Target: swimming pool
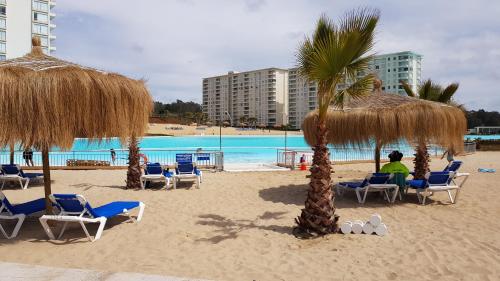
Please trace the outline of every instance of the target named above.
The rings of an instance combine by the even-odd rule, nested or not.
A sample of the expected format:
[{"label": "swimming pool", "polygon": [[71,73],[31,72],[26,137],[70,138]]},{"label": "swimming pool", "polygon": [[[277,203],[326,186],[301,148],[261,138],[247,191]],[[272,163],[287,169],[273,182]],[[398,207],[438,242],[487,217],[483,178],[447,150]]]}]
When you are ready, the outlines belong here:
[{"label": "swimming pool", "polygon": [[[287,149],[312,152],[302,135],[287,135],[286,144],[284,135],[266,136],[256,135],[258,136],[222,136],[222,150],[224,154],[224,163],[275,163],[277,158],[277,149]],[[200,150],[219,150],[219,136],[196,136],[168,137],[162,136],[160,137],[145,137],[141,140],[139,145],[143,153],[152,161],[164,159],[160,156],[169,153],[174,156],[176,152]],[[97,142],[86,139],[76,139],[71,150],[67,152],[60,152],[56,147],[51,151],[51,165],[65,165],[66,159],[104,160],[109,161],[111,157],[109,151],[112,148],[116,150],[119,164],[126,163],[127,147],[122,147],[118,139],[114,138],[106,141]],[[373,145],[369,145],[364,149],[353,147],[331,147],[331,160],[345,159],[350,156],[352,160],[373,159]],[[414,153],[413,147],[404,142],[389,145],[382,153],[383,158],[387,150],[398,149],[406,155],[410,155]],[[8,163],[8,152],[4,149],[0,156],[0,163]],[[474,138],[479,137],[487,139],[500,139],[500,135],[486,136],[473,136],[469,135],[464,138]],[[18,151],[16,155],[16,163],[23,163],[22,152]],[[38,165],[41,160],[39,153],[35,153],[33,161]],[[430,153],[435,154],[441,152],[434,148]]]}]

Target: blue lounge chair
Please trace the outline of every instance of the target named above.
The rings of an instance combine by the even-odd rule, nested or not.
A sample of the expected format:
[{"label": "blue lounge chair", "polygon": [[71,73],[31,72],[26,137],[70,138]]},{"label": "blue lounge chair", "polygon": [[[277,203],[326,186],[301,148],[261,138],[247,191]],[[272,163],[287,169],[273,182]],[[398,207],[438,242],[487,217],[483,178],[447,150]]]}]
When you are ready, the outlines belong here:
[{"label": "blue lounge chair", "polygon": [[45,211],[45,200],[46,199],[42,198],[24,203],[20,204],[12,205],[0,190],[0,220],[17,220],[17,222],[12,233],[9,236],[0,223],[0,231],[6,239],[11,239],[16,237],[24,221],[27,216],[31,216]]},{"label": "blue lounge chair", "polygon": [[160,181],[165,182],[165,186],[167,189],[170,185],[170,183],[172,176],[172,174],[168,172],[164,171],[163,167],[158,163],[148,163],[144,171],[144,175],[142,175],[140,179],[141,181],[141,185],[142,189],[146,188],[148,182]]},{"label": "blue lounge chair", "polygon": [[[459,192],[461,188],[467,179],[469,175],[468,173],[461,173],[460,176],[465,176],[465,179],[459,184],[455,184],[456,173],[451,171],[443,171],[439,172],[428,172],[425,177],[425,179],[419,180],[410,180],[406,182],[408,187],[416,190],[417,195],[419,202],[425,205],[426,198],[434,194],[434,192],[446,191],[452,204],[457,202]],[[455,190],[455,196],[452,196],[451,190]]]},{"label": "blue lounge chair", "polygon": [[174,178],[173,185],[174,189],[176,188],[176,184],[182,179],[195,179],[198,189],[202,181],[202,171],[196,167],[196,163],[192,161],[192,154],[176,154],[176,162]]},{"label": "blue lounge chair", "polygon": [[[363,181],[355,182],[341,182],[336,185],[336,190],[340,197],[342,197],[345,191],[354,191],[356,194],[359,203],[364,204],[368,193],[369,192],[383,191],[385,196],[389,203],[393,203],[395,200],[399,192],[399,188],[397,184],[389,184],[388,181],[392,178],[393,174],[383,173],[373,173],[368,175]],[[389,196],[388,190],[390,191],[393,190],[392,196]],[[360,193],[364,191],[363,197]]]},{"label": "blue lounge chair", "polygon": [[[50,239],[55,239],[55,237],[47,223],[48,220],[61,221],[65,223],[57,239],[61,238],[69,222],[79,222],[87,237],[90,241],[94,241],[100,239],[107,219],[123,214],[128,215],[131,220],[138,223],[142,218],[145,206],[144,202],[136,201],[115,201],[94,209],[82,195],[70,194],[53,194],[49,196],[53,204],[62,212],[56,216],[49,215],[45,215],[40,218],[40,222]],[[99,223],[100,225],[94,238],[91,237],[84,223]],[[129,210],[135,209],[135,208],[139,207],[139,211],[136,220],[129,214]]]},{"label": "blue lounge chair", "polygon": [[[0,179],[2,183],[0,190],[3,190],[6,181],[18,181],[22,189],[27,189],[29,182],[35,180],[43,180],[43,173],[24,173],[22,169],[17,165],[10,164],[1,166],[2,174],[0,175]],[[24,185],[23,183],[24,180]]]}]

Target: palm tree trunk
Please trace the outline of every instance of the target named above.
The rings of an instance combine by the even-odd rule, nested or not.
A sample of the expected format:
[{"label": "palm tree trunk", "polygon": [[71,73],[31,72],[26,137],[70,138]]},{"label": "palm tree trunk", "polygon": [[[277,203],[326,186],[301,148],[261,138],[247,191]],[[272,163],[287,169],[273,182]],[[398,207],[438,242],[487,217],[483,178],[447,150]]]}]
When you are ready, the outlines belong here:
[{"label": "palm tree trunk", "polygon": [[414,178],[417,179],[423,179],[425,178],[425,174],[429,171],[429,163],[430,159],[429,158],[428,149],[425,143],[420,143],[416,148],[416,152],[414,160]]},{"label": "palm tree trunk", "polygon": [[317,143],[313,148],[314,152],[311,170],[311,179],[307,196],[305,207],[302,211],[300,217],[296,218],[296,222],[300,231],[305,234],[314,235],[321,235],[336,232],[338,217],[334,214],[335,210],[334,205],[334,195],[331,188],[331,168],[329,158],[329,154],[327,146],[325,121],[320,119],[317,126]]},{"label": "palm tree trunk", "polygon": [[139,161],[139,153],[138,142],[137,137],[133,136],[130,138],[129,149],[129,155],[128,162],[129,162],[127,174],[127,182],[126,189],[135,189],[141,187],[140,178],[142,173],[140,168]]}]

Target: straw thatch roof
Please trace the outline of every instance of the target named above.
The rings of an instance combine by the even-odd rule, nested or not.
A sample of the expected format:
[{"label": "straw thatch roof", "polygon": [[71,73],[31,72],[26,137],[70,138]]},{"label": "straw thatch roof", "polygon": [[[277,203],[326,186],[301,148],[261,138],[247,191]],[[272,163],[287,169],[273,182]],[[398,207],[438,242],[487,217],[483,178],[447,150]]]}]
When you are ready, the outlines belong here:
[{"label": "straw thatch roof", "polygon": [[[327,114],[327,138],[329,143],[336,144],[366,144],[372,141],[376,140],[382,145],[396,142],[403,138],[414,144],[423,142],[430,143],[453,149],[458,152],[463,150],[463,137],[467,129],[465,116],[462,110],[450,105],[428,101],[401,95],[383,93],[377,88],[372,94],[362,99],[352,100],[344,105],[344,109],[330,108]],[[307,115],[302,126],[306,141],[313,146],[316,142],[316,124],[318,112],[314,111]]]},{"label": "straw thatch roof", "polygon": [[98,70],[65,61],[43,54],[39,38],[33,38],[33,51],[23,57],[0,62],[0,146],[21,142],[26,147],[33,146],[38,149],[45,147],[57,146],[68,150],[72,145],[75,137],[84,137],[98,139],[113,137],[120,137],[122,141],[131,136],[142,136],[147,126],[148,118],[152,108],[152,100],[143,81],[130,79],[121,75]]}]

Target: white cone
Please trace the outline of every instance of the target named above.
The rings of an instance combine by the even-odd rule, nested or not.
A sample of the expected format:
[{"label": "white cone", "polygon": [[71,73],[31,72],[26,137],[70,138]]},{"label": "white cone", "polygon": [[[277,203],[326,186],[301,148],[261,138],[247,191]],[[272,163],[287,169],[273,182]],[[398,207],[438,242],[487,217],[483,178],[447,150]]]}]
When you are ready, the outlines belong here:
[{"label": "white cone", "polygon": [[380,215],[376,213],[374,214],[372,214],[369,220],[369,222],[373,225],[371,226],[376,227],[378,226],[382,223],[382,219]]},{"label": "white cone", "polygon": [[388,230],[387,226],[383,223],[382,223],[375,228],[375,233],[380,236],[383,236],[387,234]]},{"label": "white cone", "polygon": [[357,220],[352,223],[352,232],[355,234],[361,234],[363,231],[363,227],[364,223],[362,221],[358,220]]},{"label": "white cone", "polygon": [[347,234],[351,233],[352,229],[352,222],[348,221],[344,222],[341,226],[340,229],[343,234]]}]

